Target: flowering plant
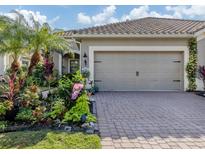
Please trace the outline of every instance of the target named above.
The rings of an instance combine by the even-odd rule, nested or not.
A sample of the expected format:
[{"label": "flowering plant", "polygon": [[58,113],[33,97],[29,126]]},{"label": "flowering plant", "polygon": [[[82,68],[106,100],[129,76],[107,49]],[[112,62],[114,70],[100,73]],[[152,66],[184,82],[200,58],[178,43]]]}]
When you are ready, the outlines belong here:
[{"label": "flowering plant", "polygon": [[84,86],[82,83],[75,83],[73,87],[72,92],[71,99],[74,100],[77,98]]}]

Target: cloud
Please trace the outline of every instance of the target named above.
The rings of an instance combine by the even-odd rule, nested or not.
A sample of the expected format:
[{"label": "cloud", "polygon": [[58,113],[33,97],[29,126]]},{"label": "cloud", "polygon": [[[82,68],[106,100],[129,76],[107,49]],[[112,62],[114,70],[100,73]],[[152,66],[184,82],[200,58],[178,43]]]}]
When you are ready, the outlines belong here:
[{"label": "cloud", "polygon": [[55,17],[48,21],[48,22],[50,25],[54,25],[60,18],[60,16],[57,16]]},{"label": "cloud", "polygon": [[116,10],[116,7],[112,5],[113,6],[109,6],[104,9],[103,8],[103,12],[98,14],[94,16],[92,16],[92,20],[95,25],[100,25],[106,23],[108,23],[114,20],[118,20],[112,16],[114,15],[114,14]]},{"label": "cloud", "polygon": [[117,18],[113,17],[116,11],[116,7],[112,5],[110,6],[109,6],[103,9],[102,12],[99,13],[95,15],[91,16],[85,15],[87,14],[80,12],[79,14],[78,12],[77,19],[78,23],[85,24],[101,25],[103,24],[115,22],[120,21]]},{"label": "cloud", "polygon": [[90,16],[88,16],[83,13],[79,13],[77,17],[77,18],[78,23],[85,24],[91,24],[91,20]]},{"label": "cloud", "polygon": [[159,17],[170,18],[174,18],[174,16],[172,15],[166,14],[162,14],[155,11],[150,11],[150,10],[149,6],[140,6],[140,7],[132,9],[129,13],[122,16],[121,19],[122,21],[135,19],[147,17]]},{"label": "cloud", "polygon": [[169,12],[172,12],[174,15],[175,16],[179,18],[182,18],[186,16],[190,18],[196,18],[194,17],[205,19],[205,5],[194,5],[192,6],[166,6],[166,10]]},{"label": "cloud", "polygon": [[100,25],[109,23],[113,23],[121,21],[136,19],[146,17],[159,17],[170,18],[179,17],[171,14],[163,14],[155,11],[151,11],[149,6],[142,6],[136,7],[131,10],[126,14],[125,14],[118,18],[114,17],[117,7],[112,5],[104,8],[101,12],[97,14],[92,16],[86,15],[86,14],[81,12],[79,13],[78,14],[77,19],[78,23],[80,23],[86,25]]},{"label": "cloud", "polygon": [[78,22],[82,24],[89,25],[100,25],[104,24],[117,22],[121,21],[137,19],[147,17],[151,17],[170,18],[177,18],[182,19],[180,18],[197,19],[195,18],[201,19],[205,19],[205,5],[196,6],[198,5],[190,6],[164,6],[163,11],[164,12],[153,10],[149,7],[151,6],[143,5],[145,6],[139,6],[132,9],[120,17],[116,18],[115,16],[117,8],[116,6],[108,6],[104,8],[101,12],[95,15],[90,16],[83,13],[82,12],[78,14]]}]

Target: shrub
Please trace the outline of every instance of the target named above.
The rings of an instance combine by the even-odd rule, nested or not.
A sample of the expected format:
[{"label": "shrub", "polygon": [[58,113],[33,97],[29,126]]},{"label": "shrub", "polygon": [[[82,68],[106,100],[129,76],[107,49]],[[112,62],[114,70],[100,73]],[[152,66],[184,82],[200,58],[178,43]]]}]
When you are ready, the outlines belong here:
[{"label": "shrub", "polygon": [[70,96],[72,88],[73,83],[67,76],[63,76],[59,81],[58,91],[60,98],[64,99],[65,101],[69,101]]},{"label": "shrub", "polygon": [[0,116],[3,116],[7,114],[5,113],[13,108],[13,102],[9,101],[10,100],[6,100],[2,102],[0,102]]},{"label": "shrub", "polygon": [[35,68],[32,73],[32,76],[30,76],[33,81],[33,83],[38,85],[39,86],[45,86],[46,82],[45,83],[44,72],[44,68],[43,64],[38,64]]},{"label": "shrub", "polygon": [[68,112],[67,111],[64,117],[63,122],[79,122],[81,121],[81,117],[84,115],[86,115],[87,119],[86,117],[86,122],[92,122],[90,121],[95,122],[96,120],[96,118],[90,113],[89,108],[88,101],[88,97],[85,92],[84,94],[81,95],[76,101],[75,107],[74,105]]},{"label": "shrub", "polygon": [[21,108],[17,115],[16,116],[16,120],[27,122],[31,122],[35,120],[35,118],[34,118],[32,109],[28,108]]},{"label": "shrub", "polygon": [[0,121],[0,130],[5,130],[6,129],[8,125],[7,121]]},{"label": "shrub", "polygon": [[79,70],[75,72],[72,76],[72,82],[75,83],[84,83],[85,81],[84,77],[82,75]]},{"label": "shrub", "polygon": [[39,88],[35,85],[31,85],[33,86],[30,86],[25,89],[23,94],[21,94],[21,105],[25,107],[32,106],[36,106],[40,105],[39,97],[38,92],[39,92]]},{"label": "shrub", "polygon": [[49,114],[52,119],[56,119],[57,118],[62,119],[63,116],[66,110],[65,104],[63,99],[57,99],[53,104],[52,109],[50,110],[52,110]]}]

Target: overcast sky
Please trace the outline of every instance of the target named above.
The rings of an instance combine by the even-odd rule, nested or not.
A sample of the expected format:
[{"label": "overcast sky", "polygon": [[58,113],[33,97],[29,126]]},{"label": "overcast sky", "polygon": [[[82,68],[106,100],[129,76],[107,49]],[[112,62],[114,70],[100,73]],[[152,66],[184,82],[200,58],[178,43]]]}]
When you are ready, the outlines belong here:
[{"label": "overcast sky", "polygon": [[205,6],[162,6],[158,5],[154,6],[107,6],[100,5],[96,6],[88,6],[84,5],[78,6],[38,6],[32,5],[34,6],[4,6],[0,5],[0,15],[6,15],[12,18],[14,14],[8,13],[12,10],[17,10],[23,14],[28,21],[31,14],[35,17],[35,19],[42,23],[47,22],[54,28],[67,29],[76,29],[86,27],[94,26],[103,24],[117,22],[127,20],[136,19],[149,16],[156,17],[176,18],[189,19],[205,20]]}]

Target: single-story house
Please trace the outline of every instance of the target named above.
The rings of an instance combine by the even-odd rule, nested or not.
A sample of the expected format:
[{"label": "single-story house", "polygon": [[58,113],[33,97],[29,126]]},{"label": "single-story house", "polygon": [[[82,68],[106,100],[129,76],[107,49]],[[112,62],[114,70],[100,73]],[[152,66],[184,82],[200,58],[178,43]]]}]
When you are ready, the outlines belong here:
[{"label": "single-story house", "polygon": [[[188,89],[188,81],[186,67],[189,60],[189,48],[188,43],[191,38],[196,38],[198,47],[197,60],[198,65],[205,65],[205,21],[176,19],[158,18],[149,17],[110,24],[75,30],[66,31],[60,35],[79,44],[77,46],[79,50],[74,59],[67,58],[66,55],[62,55],[58,53],[54,53],[54,61],[60,74],[63,72],[69,72],[76,69],[78,64],[79,68],[87,67],[90,71],[90,79],[93,80],[100,91],[180,91],[184,91]],[[203,90],[203,82],[196,78],[197,90]]]}]

